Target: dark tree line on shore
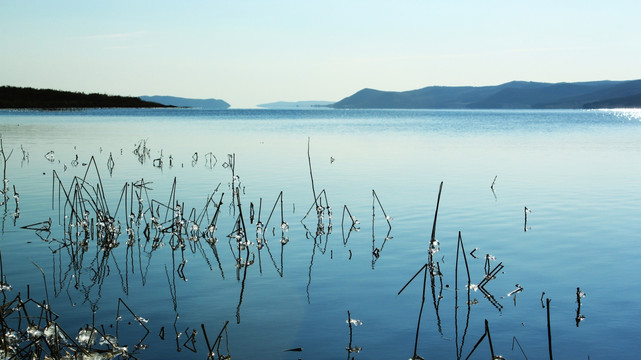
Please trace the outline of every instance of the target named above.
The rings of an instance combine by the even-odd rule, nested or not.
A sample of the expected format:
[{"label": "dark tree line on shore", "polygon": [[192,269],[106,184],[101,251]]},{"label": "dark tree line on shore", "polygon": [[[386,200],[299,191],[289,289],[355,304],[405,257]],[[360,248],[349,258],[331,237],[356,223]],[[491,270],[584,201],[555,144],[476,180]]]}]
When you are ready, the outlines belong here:
[{"label": "dark tree line on shore", "polygon": [[60,109],[83,108],[141,108],[168,107],[168,106],[157,103],[142,100],[136,97],[115,96],[95,93],[89,94],[84,93],[46,89],[40,89],[6,86],[0,87],[0,108],[9,109]]}]

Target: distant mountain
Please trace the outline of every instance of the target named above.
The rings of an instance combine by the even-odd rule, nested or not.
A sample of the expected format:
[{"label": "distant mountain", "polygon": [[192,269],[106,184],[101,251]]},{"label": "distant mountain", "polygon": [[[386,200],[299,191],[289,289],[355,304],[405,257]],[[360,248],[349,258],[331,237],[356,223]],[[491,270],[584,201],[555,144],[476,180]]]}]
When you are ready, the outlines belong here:
[{"label": "distant mountain", "polygon": [[383,91],[371,89],[364,89],[329,106],[334,108],[355,109],[379,109],[383,108],[396,109],[549,109],[553,108],[560,109],[591,108],[602,106],[611,107],[641,107],[641,80],[632,80],[628,81],[603,81],[568,83],[550,83],[515,81],[495,86],[486,86],[478,87],[466,86],[456,87],[432,86],[410,91],[398,92]]},{"label": "distant mountain", "polygon": [[157,103],[179,107],[187,107],[209,109],[226,109],[230,107],[230,104],[222,100],[216,99],[199,99],[185,98],[170,96],[140,96],[140,99],[147,101],[157,102]]},{"label": "distant mountain", "polygon": [[114,96],[94,93],[88,94],[77,92],[64,91],[45,89],[40,89],[6,86],[0,87],[0,108],[9,109],[61,109],[84,108],[136,108],[167,107],[166,105],[142,100],[136,97],[132,97]]},{"label": "distant mountain", "polygon": [[262,108],[277,109],[287,109],[308,108],[321,108],[326,107],[334,103],[330,101],[302,101],[292,102],[278,101],[280,102],[275,102],[257,105],[257,106]]}]

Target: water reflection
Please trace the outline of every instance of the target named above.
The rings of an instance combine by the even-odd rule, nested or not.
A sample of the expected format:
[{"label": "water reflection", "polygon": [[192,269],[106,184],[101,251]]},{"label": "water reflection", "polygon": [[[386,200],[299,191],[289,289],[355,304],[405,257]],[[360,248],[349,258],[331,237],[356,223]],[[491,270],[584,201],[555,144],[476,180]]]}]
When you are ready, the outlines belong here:
[{"label": "water reflection", "polygon": [[[454,304],[455,310],[454,314],[455,336],[456,349],[457,359],[461,359],[469,324],[471,308],[472,303],[470,298],[471,284],[471,279],[467,260],[461,233],[460,231],[458,235],[455,265],[455,279],[454,283],[455,291],[455,299]],[[464,262],[467,276],[466,293],[467,297],[466,306],[466,314],[464,330],[459,344],[458,309],[459,309],[458,300],[459,283],[458,280],[459,258],[460,253],[462,255]]]},{"label": "water reflection", "polygon": [[[312,173],[310,153],[300,152],[301,161],[275,156],[279,161],[263,164],[262,154],[255,149],[267,149],[264,156],[273,156],[272,149],[247,146],[248,141],[240,137],[230,139],[216,138],[219,147],[236,142],[230,149],[262,159],[256,160],[225,153],[217,158],[208,150],[185,143],[181,153],[152,149],[148,140],[137,141],[128,151],[105,148],[104,155],[91,158],[83,147],[65,150],[63,146],[39,147],[32,143],[25,146],[40,156],[30,159],[22,145],[22,160],[9,156],[0,158],[9,164],[3,178],[12,181],[3,185],[2,248],[11,260],[11,272],[0,275],[4,314],[8,319],[2,327],[8,348],[26,349],[16,357],[33,355],[37,351],[54,356],[63,354],[57,350],[52,352],[36,336],[50,336],[52,344],[57,331],[67,344],[59,347],[77,353],[117,354],[128,343],[129,357],[148,358],[175,349],[183,357],[229,357],[227,330],[236,344],[244,343],[242,338],[264,325],[282,324],[282,336],[269,334],[252,344],[265,349],[273,343],[277,350],[303,345],[307,348],[305,358],[314,358],[321,348],[340,351],[340,355],[371,357],[372,344],[383,340],[370,325],[375,321],[388,323],[397,331],[408,319],[393,311],[396,299],[384,289],[397,282],[398,270],[423,277],[423,292],[420,311],[409,311],[409,321],[418,323],[416,334],[420,331],[420,342],[415,341],[415,359],[428,348],[434,349],[449,341],[455,331],[457,358],[464,358],[470,351],[469,338],[489,340],[492,319],[514,309],[504,309],[501,294],[520,300],[519,307],[528,309],[528,297],[545,289],[551,295],[558,294],[564,284],[538,283],[528,275],[530,262],[521,254],[540,251],[553,252],[560,248],[541,243],[534,246],[519,242],[519,220],[509,216],[525,202],[536,210],[537,234],[543,239],[554,239],[552,231],[556,221],[567,221],[556,212],[556,204],[541,204],[549,199],[541,196],[538,187],[563,192],[566,188],[550,186],[544,172],[545,183],[526,188],[511,164],[498,156],[506,147],[488,150],[488,157],[501,164],[501,183],[495,175],[491,188],[495,200],[479,204],[473,199],[480,192],[463,180],[452,180],[438,223],[440,236],[436,236],[436,214],[428,244],[417,242],[424,220],[414,213],[414,205],[407,200],[423,192],[423,176],[454,178],[469,171],[451,169],[473,165],[460,141],[449,147],[441,135],[430,133],[435,145],[424,145],[405,164],[385,163],[391,169],[380,175],[380,164],[362,172],[351,169],[358,178],[373,179],[375,190],[360,197],[363,184],[352,186],[342,178],[347,173],[341,161],[333,162],[331,169],[318,164]],[[453,255],[453,235],[460,229],[475,228],[474,238],[465,240],[472,252],[465,253],[461,237],[459,257],[478,259],[468,271],[468,281],[455,278],[454,294],[448,283],[456,270],[444,262]],[[327,315],[333,311],[343,313],[348,307],[368,324],[365,328],[353,328],[354,342],[346,340],[343,327],[324,327],[327,323],[338,324],[315,309],[320,304],[329,304]],[[533,350],[537,339],[531,337],[532,326],[526,331],[510,324],[499,329],[492,325],[492,336],[513,339],[513,351]],[[349,150],[381,160],[378,149],[365,148],[363,139],[345,137],[354,143],[331,151],[338,158],[340,151]],[[582,334],[591,330],[590,323],[583,322],[584,298],[578,296],[575,304],[566,302],[562,305],[576,311],[575,319],[568,322],[570,327],[581,326]],[[34,270],[33,266],[16,268],[16,253],[22,257],[30,256],[46,272],[46,283],[23,274]],[[257,297],[264,296],[266,287],[288,299],[286,309],[271,306],[268,311]],[[483,184],[495,174],[482,163],[468,181]],[[367,214],[369,195],[372,199],[371,247],[368,226],[364,234],[357,216]],[[543,168],[537,161],[542,150],[529,146],[533,155],[528,164],[537,175]],[[346,296],[332,287],[344,275],[354,296]],[[471,140],[478,150],[497,140],[463,135],[465,141]],[[294,219],[296,206],[285,209],[285,197],[295,200],[306,213]],[[149,318],[148,329],[160,336],[148,336],[140,343],[146,332],[134,315]],[[456,166],[420,158],[439,152]],[[338,331],[340,338],[314,345],[314,338]],[[21,300],[30,319],[38,325],[29,327],[27,317],[18,306],[15,289],[22,290]],[[390,191],[399,175],[408,187],[407,193]],[[337,224],[331,212],[341,207],[342,211],[340,236],[332,226]],[[508,274],[502,274],[503,265],[522,262],[525,270],[518,274],[512,266]],[[492,231],[503,231],[502,225],[515,229],[498,242]],[[524,209],[523,229],[529,232],[533,214]],[[289,188],[300,179],[290,175],[302,169],[304,181],[300,188]],[[396,343],[415,340],[413,327],[410,333],[394,339]],[[276,183],[248,186],[256,179],[263,181],[267,173]],[[409,140],[412,145],[426,143],[424,134],[417,134]],[[303,287],[306,282],[307,304],[301,309],[297,308],[296,295],[304,303]],[[478,252],[474,246],[486,246],[498,258]],[[120,296],[134,312],[128,312],[123,304],[111,301],[113,296]],[[64,323],[65,318],[82,324],[81,331]],[[395,209],[394,233],[386,209]],[[118,324],[112,321],[118,305],[123,321]],[[533,257],[538,261],[555,262],[555,256]],[[435,170],[433,175],[415,169],[425,165]],[[41,155],[55,149],[53,163]],[[486,298],[480,302],[470,295],[475,290]],[[279,142],[293,138],[270,132]],[[374,288],[377,292],[373,306],[367,297]],[[250,133],[249,140],[267,140],[271,139]],[[49,288],[51,299],[41,294],[45,283]],[[485,356],[486,348],[479,345],[476,356]],[[495,341],[496,353],[507,350],[498,347],[506,341]],[[571,146],[579,143],[572,139],[568,155],[578,155]],[[57,318],[53,309],[64,309],[65,315]],[[31,178],[46,171],[48,176],[43,180]],[[140,297],[139,292],[152,290],[153,296]],[[26,243],[31,243],[28,255],[21,255]],[[336,171],[332,182],[323,172]],[[524,188],[530,193],[535,200],[523,198]],[[239,169],[249,163],[251,170],[241,173]],[[216,181],[209,184],[210,175],[221,176]],[[309,178],[305,172],[304,160],[308,160]],[[435,311],[423,311],[426,298],[428,306]],[[535,320],[545,315],[528,313]],[[567,261],[571,268],[584,265]],[[510,136],[494,133],[503,141]],[[485,329],[480,318],[489,318]],[[236,322],[224,323],[236,314]],[[408,299],[419,307],[418,298]],[[283,164],[298,169],[289,172]],[[346,196],[349,207],[340,203]],[[574,250],[581,252],[580,245],[572,245]],[[243,355],[249,350],[234,348]],[[550,141],[539,144],[541,148],[550,145]],[[435,350],[435,356],[443,356],[444,352]],[[615,174],[632,175],[614,169]],[[586,195],[586,209],[592,200]],[[449,310],[453,301],[455,310],[453,315]],[[118,184],[122,176],[131,178]],[[333,250],[342,251],[335,259]],[[206,129],[205,120],[197,125]],[[117,337],[112,326],[119,326]],[[424,209],[422,198],[417,208]],[[471,284],[470,275],[479,281]],[[180,125],[196,129],[185,122]],[[496,197],[499,183],[501,196]],[[533,138],[525,138],[530,146]],[[466,291],[467,299],[458,290]],[[510,211],[502,212],[504,207],[510,207]],[[420,119],[428,124],[432,119]],[[207,304],[202,310],[197,304]],[[390,350],[380,356],[389,356]]]}]

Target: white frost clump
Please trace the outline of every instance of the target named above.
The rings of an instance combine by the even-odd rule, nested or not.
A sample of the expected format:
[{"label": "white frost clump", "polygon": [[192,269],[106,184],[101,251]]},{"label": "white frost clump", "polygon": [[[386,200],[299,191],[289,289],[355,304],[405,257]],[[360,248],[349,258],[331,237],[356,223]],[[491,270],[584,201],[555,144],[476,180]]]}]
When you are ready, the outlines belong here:
[{"label": "white frost clump", "polygon": [[92,345],[95,343],[97,336],[97,332],[94,328],[86,327],[88,328],[80,329],[77,337],[76,338],[80,345],[87,346]]}]

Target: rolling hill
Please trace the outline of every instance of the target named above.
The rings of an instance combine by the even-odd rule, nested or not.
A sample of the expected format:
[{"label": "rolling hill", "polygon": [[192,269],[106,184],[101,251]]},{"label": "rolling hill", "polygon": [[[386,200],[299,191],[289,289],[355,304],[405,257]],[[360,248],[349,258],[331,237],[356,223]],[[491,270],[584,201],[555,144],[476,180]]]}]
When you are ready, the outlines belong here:
[{"label": "rolling hill", "polygon": [[629,81],[603,81],[568,83],[549,83],[514,81],[495,86],[483,86],[479,87],[465,86],[456,87],[432,86],[410,91],[397,92],[383,91],[371,89],[364,89],[329,106],[344,109],[507,109],[566,109],[591,108],[603,106],[612,107],[641,107],[641,80],[631,80]]}]

